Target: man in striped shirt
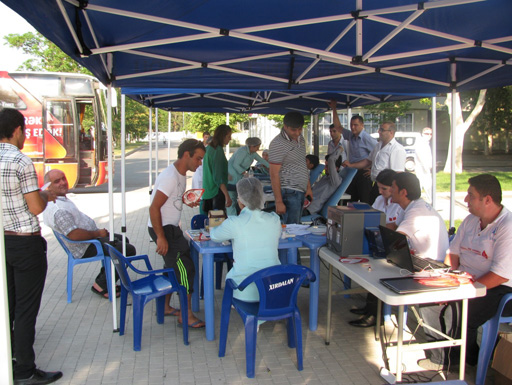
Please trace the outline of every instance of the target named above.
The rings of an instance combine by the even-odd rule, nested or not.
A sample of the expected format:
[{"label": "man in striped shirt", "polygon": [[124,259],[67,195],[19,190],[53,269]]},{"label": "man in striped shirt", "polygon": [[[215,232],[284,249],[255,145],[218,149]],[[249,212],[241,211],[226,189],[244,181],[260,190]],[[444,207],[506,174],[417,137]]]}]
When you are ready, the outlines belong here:
[{"label": "man in striped shirt", "polygon": [[269,151],[270,176],[275,199],[276,213],[281,215],[283,224],[300,223],[301,214],[305,196],[313,197],[309,179],[309,173],[305,163],[306,155],[305,141],[302,134],[304,119],[300,113],[296,112],[290,112],[285,115],[283,123],[283,128],[280,134],[275,137],[270,144]]}]

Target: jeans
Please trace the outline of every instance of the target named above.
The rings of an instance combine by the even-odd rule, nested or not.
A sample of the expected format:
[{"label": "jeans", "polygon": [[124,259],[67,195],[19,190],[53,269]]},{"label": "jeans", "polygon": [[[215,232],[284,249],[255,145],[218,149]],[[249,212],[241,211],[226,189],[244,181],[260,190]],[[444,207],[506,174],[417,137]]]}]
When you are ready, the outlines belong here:
[{"label": "jeans", "polygon": [[287,224],[293,224],[300,223],[304,201],[305,196],[305,192],[293,189],[283,188],[282,191],[282,196],[283,202],[286,208],[286,213],[282,215],[282,223]]},{"label": "jeans", "polygon": [[47,271],[46,240],[40,236],[15,236],[5,235],[5,242],[6,272],[7,279],[12,353],[16,360],[14,367],[14,379],[21,379],[28,378],[33,374],[36,367],[33,346],[35,338],[35,328],[37,316],[40,306]]}]

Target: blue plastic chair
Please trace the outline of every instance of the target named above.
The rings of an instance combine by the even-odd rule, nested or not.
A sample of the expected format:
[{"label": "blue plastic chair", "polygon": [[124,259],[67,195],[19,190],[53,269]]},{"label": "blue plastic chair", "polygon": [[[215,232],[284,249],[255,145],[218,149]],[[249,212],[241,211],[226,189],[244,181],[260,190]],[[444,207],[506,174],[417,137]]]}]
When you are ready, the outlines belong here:
[{"label": "blue plastic chair", "polygon": [[316,218],[320,216],[327,219],[328,206],[336,206],[352,181],[358,170],[354,168],[349,168],[345,167],[340,171],[340,175],[342,179],[342,183],[340,185],[331,196],[323,206],[319,214],[304,216],[301,218],[301,222],[311,222]]},{"label": "blue plastic chair", "polygon": [[[72,303],[73,270],[74,266],[81,264],[100,261],[104,267],[107,280],[107,288],[109,295],[109,300],[112,301],[110,290],[111,286],[111,265],[109,256],[105,255],[100,241],[96,239],[83,241],[74,241],[68,238],[64,235],[53,230],[53,232],[57,240],[68,256],[67,281],[67,303]],[[74,258],[71,252],[64,241],[71,243],[91,243],[96,247],[97,255],[89,258]]]},{"label": "blue plastic chair", "polygon": [[[246,359],[246,376],[252,379],[255,375],[255,365],[257,330],[259,320],[271,321],[287,319],[288,345],[291,348],[295,347],[297,356],[297,367],[299,371],[303,369],[302,337],[301,318],[297,303],[297,295],[303,281],[308,280],[312,283],[316,278],[312,270],[304,266],[296,265],[277,265],[257,271],[245,279],[238,285],[231,279],[226,280],[226,285],[223,298],[221,317],[219,351],[219,357],[224,357],[226,348],[228,330],[230,317],[231,305],[238,311],[244,323],[245,329]],[[260,298],[260,302],[244,302],[233,297],[233,290],[237,289],[242,291],[252,283],[256,284]]]},{"label": "blue plastic chair", "polygon": [[[153,270],[147,255],[143,255],[128,257],[123,256],[119,251],[110,245],[106,244],[108,248],[110,256],[119,275],[121,283],[120,324],[120,335],[124,335],[125,327],[127,301],[128,293],[132,294],[133,323],[134,332],[133,337],[133,346],[134,351],[141,351],[141,344],[142,330],[144,306],[153,299],[156,299],[157,315],[157,322],[163,325],[164,319],[165,295],[175,292],[179,293],[180,303],[180,308],[182,319],[184,344],[188,346],[188,308],[186,288],[178,284],[174,269],[169,268],[157,270]],[[134,267],[132,262],[138,260],[144,260],[146,265],[147,271],[142,271]],[[145,276],[135,281],[131,280],[127,270],[127,266],[136,273]]]},{"label": "blue plastic chair", "polygon": [[315,168],[310,171],[310,173],[309,180],[311,185],[312,185],[316,182],[318,178],[325,168],[325,165],[321,163],[319,163]]},{"label": "blue plastic chair", "polygon": [[[214,259],[216,270],[216,289],[221,291],[222,285],[223,262],[226,262],[228,271],[232,268],[233,264],[232,259],[232,253],[231,257],[226,253],[222,254],[215,254]],[[207,216],[203,214],[196,214],[191,220],[191,230],[200,229],[204,227],[204,222],[207,218]],[[203,275],[201,272],[201,280],[200,297],[203,298],[204,294],[204,288]]]},{"label": "blue plastic chair", "polygon": [[512,323],[512,316],[503,316],[503,311],[508,302],[512,300],[512,293],[504,295],[500,302],[496,315],[485,323],[482,327],[482,335],[478,359],[476,379],[475,384],[478,385],[484,385],[490,359],[494,349],[498,333],[500,323]]}]

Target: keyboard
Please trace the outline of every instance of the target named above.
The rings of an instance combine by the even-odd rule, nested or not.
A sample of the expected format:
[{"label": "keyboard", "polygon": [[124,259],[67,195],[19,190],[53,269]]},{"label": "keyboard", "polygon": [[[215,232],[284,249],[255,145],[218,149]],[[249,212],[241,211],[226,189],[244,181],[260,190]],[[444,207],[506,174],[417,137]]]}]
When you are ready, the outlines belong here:
[{"label": "keyboard", "polygon": [[428,258],[420,258],[416,256],[411,256],[412,260],[414,269],[416,271],[421,271],[427,268],[436,269],[445,269],[449,267],[450,266],[446,265],[442,262],[438,261]]}]

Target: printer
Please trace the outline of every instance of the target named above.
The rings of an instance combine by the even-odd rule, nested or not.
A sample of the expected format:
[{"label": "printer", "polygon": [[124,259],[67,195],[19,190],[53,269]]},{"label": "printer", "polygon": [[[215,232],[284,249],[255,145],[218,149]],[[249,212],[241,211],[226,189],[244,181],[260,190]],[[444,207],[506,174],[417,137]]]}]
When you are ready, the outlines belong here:
[{"label": "printer", "polygon": [[341,256],[346,257],[353,255],[369,255],[370,251],[367,237],[365,233],[365,229],[376,228],[378,229],[379,225],[385,225],[385,214],[366,205],[355,205],[351,206],[332,206],[328,207],[327,231],[327,245],[332,251]]}]

